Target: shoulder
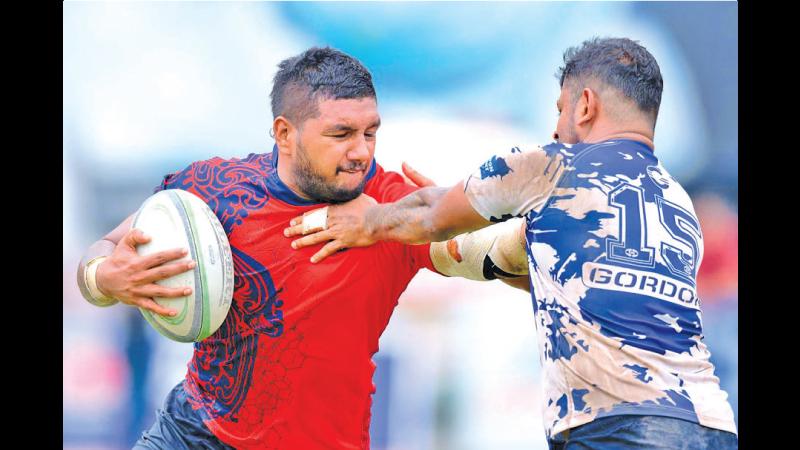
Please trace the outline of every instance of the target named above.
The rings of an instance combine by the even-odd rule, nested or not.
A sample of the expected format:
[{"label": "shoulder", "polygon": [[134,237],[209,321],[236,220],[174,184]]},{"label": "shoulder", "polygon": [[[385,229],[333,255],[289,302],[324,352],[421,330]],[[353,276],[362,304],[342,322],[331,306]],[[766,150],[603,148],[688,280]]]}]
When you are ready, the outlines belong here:
[{"label": "shoulder", "polygon": [[155,191],[167,189],[182,189],[198,196],[214,211],[228,234],[252,211],[259,209],[269,201],[267,181],[273,174],[270,161],[270,154],[251,154],[244,158],[233,158],[225,159],[218,157],[194,162],[182,170],[166,175]]},{"label": "shoulder", "polygon": [[155,190],[166,189],[182,189],[187,190],[193,188],[221,189],[233,185],[243,183],[256,183],[268,176],[271,168],[269,154],[257,154],[253,153],[243,158],[231,158],[225,159],[218,157],[193,162],[183,169],[164,176],[161,186]]}]

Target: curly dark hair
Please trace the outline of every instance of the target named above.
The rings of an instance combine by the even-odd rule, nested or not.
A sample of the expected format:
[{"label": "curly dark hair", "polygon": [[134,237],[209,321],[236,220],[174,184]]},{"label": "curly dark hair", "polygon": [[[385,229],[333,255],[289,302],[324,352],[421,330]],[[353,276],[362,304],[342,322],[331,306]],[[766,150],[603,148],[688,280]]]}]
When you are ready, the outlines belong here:
[{"label": "curly dark hair", "polygon": [[274,78],[271,99],[273,117],[283,116],[299,125],[308,118],[318,115],[317,102],[323,99],[345,99],[376,98],[371,74],[357,59],[338,50],[328,47],[312,47],[299,55],[285,59],[279,63],[279,69]]},{"label": "curly dark hair", "polygon": [[663,81],[658,64],[652,54],[637,42],[627,38],[601,38],[595,37],[565,51],[563,56],[564,66],[560,68],[556,75],[562,88],[565,81],[577,81],[575,89],[582,89],[589,79],[594,79],[618,89],[626,96],[634,101],[643,112],[652,114],[653,120],[657,117],[663,89]]}]

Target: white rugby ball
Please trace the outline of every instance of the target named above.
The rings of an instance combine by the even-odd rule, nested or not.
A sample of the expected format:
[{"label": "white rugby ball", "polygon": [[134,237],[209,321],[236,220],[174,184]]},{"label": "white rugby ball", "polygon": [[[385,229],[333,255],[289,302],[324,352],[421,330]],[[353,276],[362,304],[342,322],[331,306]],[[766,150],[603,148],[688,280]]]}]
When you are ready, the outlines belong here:
[{"label": "white rugby ball", "polygon": [[139,229],[152,238],[150,242],[137,246],[138,254],[144,256],[165,250],[180,248],[190,249],[188,255],[178,261],[195,260],[196,265],[194,269],[157,282],[157,284],[168,287],[191,287],[192,293],[188,296],[176,298],[153,298],[160,305],[177,310],[178,314],[173,317],[162,316],[140,308],[145,319],[161,334],[175,341],[184,342],[202,341],[216,331],[224,321],[231,304],[234,285],[233,261],[229,243],[223,228],[217,217],[204,201],[192,193],[177,189],[167,189],[154,194],[143,203],[133,219],[132,228]]}]

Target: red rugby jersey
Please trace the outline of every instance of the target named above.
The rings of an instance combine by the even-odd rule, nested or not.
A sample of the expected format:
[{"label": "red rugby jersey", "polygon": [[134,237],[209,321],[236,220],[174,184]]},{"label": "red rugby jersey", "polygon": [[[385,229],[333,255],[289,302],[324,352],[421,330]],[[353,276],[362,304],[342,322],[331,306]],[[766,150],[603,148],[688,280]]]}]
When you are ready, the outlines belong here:
[{"label": "red rugby jersey", "polygon": [[[184,384],[190,402],[212,432],[222,441],[239,449],[368,449],[371,397],[375,390],[372,378],[375,366],[371,358],[378,350],[378,343],[401,294],[420,267],[434,270],[429,255],[429,245],[408,246],[385,241],[370,247],[349,249],[313,265],[308,260],[322,245],[294,251],[283,231],[291,218],[323,205],[297,197],[277,176],[278,151],[225,160],[218,158],[194,163],[182,171],[167,176],[156,190],[176,188],[190,191],[206,201],[219,218],[230,241],[235,267],[235,288],[231,310],[219,330],[195,346]],[[406,184],[399,174],[385,171],[373,161],[364,191],[379,202],[393,202],[418,188]]]}]

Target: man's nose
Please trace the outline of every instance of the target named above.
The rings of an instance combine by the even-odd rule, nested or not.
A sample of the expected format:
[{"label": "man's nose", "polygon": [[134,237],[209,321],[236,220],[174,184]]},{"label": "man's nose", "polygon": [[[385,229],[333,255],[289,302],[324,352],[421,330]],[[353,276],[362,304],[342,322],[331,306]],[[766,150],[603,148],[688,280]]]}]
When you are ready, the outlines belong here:
[{"label": "man's nose", "polygon": [[348,159],[356,161],[367,161],[370,157],[369,144],[363,135],[360,139],[357,139],[352,148],[348,151],[347,155]]},{"label": "man's nose", "polygon": [[557,131],[554,131],[552,135],[553,139],[557,141],[559,137]]}]

